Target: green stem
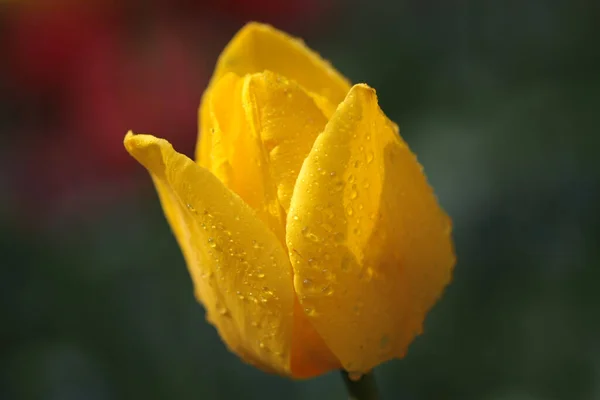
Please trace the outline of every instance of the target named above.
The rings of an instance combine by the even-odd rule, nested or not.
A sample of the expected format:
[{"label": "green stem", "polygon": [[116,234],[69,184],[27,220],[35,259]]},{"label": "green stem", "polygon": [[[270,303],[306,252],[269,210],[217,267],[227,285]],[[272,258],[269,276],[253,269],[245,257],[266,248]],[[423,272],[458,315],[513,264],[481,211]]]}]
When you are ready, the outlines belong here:
[{"label": "green stem", "polygon": [[375,378],[372,372],[364,375],[357,380],[351,379],[347,372],[348,371],[341,371],[342,377],[349,395],[348,400],[376,400],[380,399],[377,388]]}]

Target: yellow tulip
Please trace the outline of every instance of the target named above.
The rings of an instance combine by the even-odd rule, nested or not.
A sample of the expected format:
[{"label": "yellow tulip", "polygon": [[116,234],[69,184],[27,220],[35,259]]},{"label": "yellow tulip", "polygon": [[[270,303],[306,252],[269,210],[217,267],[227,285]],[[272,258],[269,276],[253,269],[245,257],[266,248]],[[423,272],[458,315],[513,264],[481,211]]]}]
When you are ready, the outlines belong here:
[{"label": "yellow tulip", "polygon": [[365,84],[353,85],[301,42],[267,25],[249,23],[234,37],[219,59],[199,111],[200,138],[195,162],[174,150],[167,141],[148,135],[126,134],[125,147],[151,174],[167,219],[182,250],[195,287],[195,294],[227,346],[244,360],[266,371],[306,379],[340,367],[355,374],[365,373],[384,361],[403,357],[411,341],[421,332],[424,318],[450,280],[455,260],[451,235],[451,221],[438,204],[419,163],[399,134],[398,129],[379,108],[375,91]]}]

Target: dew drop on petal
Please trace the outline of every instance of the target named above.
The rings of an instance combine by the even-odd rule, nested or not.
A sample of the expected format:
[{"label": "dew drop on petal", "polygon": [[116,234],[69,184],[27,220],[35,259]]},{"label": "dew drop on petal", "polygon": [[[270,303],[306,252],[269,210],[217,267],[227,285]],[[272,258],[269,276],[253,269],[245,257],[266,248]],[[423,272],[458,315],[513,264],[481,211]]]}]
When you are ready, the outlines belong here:
[{"label": "dew drop on petal", "polygon": [[333,290],[331,286],[327,285],[321,288],[321,291],[324,295],[329,296],[333,294]]},{"label": "dew drop on petal", "polygon": [[374,156],[373,152],[368,152],[366,158],[367,163],[369,164],[373,161],[374,157]]},{"label": "dew drop on petal", "polygon": [[363,374],[359,372],[352,371],[348,371],[348,377],[350,380],[355,382],[360,380],[361,379]]},{"label": "dew drop on petal", "polygon": [[217,310],[220,315],[225,316],[230,316],[229,310],[227,308],[223,307],[219,307]]}]

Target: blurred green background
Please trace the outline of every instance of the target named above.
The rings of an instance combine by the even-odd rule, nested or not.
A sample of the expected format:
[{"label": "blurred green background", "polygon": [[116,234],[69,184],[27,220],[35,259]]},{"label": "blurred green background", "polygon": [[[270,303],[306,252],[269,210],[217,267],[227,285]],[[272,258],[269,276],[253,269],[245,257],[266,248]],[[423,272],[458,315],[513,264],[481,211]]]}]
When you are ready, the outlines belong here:
[{"label": "blurred green background", "polygon": [[491,400],[600,399],[600,169],[596,161],[600,140],[600,3],[596,1],[447,1],[344,0],[110,1],[9,1],[0,3],[0,251],[0,399],[345,399],[343,384],[336,373],[301,383],[271,376],[243,364],[225,348],[192,295],[192,283],[146,172],[123,151],[122,138],[128,128],[168,138],[177,149],[191,156],[196,136],[196,108],[220,49],[245,22],[256,18],[302,37],[354,82],[367,82],[377,89],[383,110],[400,125],[402,135],[418,155],[442,203],[453,218],[458,259],[453,282],[426,321],[425,333],[413,343],[406,358],[379,367],[376,372],[385,399],[482,399]]}]

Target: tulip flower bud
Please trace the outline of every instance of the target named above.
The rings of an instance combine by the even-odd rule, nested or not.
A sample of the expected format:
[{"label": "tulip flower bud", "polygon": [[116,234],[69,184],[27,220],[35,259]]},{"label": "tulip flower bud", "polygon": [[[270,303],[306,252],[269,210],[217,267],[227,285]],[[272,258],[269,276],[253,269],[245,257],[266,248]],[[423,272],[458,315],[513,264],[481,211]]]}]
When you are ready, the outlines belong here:
[{"label": "tulip flower bud", "polygon": [[167,141],[150,136],[127,134],[125,148],[151,173],[167,219],[183,252],[195,286],[195,294],[206,310],[208,320],[216,327],[227,346],[246,361],[265,370],[297,378],[313,377],[339,367],[359,375],[390,359],[403,357],[411,341],[421,332],[424,318],[450,280],[455,260],[449,218],[440,207],[419,163],[399,134],[398,129],[379,108],[375,91],[364,84],[353,85],[301,42],[269,26],[252,23],[243,28],[222,53],[199,110],[200,137],[196,162],[176,152]]}]

